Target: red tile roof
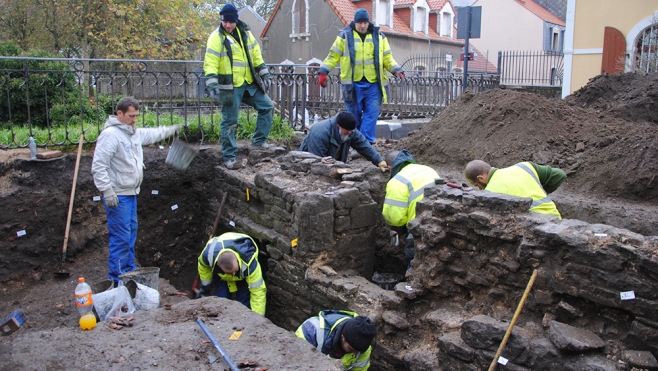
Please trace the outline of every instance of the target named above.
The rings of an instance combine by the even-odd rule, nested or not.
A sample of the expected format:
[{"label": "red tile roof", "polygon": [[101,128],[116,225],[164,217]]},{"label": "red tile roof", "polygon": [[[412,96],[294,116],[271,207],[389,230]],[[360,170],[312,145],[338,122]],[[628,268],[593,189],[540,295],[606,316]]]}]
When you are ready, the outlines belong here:
[{"label": "red tile roof", "polygon": [[537,16],[544,21],[559,25],[564,26],[566,25],[564,21],[559,18],[540,5],[531,0],[514,0],[518,3]]},{"label": "red tile roof", "polygon": [[[380,26],[381,31],[388,35],[403,35],[417,37],[434,40],[439,40],[454,43],[463,43],[463,41],[458,41],[457,39],[444,36],[439,36],[430,26],[428,35],[421,32],[413,32],[409,24],[405,23],[394,11],[393,22],[393,28],[386,26]],[[361,8],[366,9],[370,14],[371,10],[365,7],[372,3],[369,1],[362,1],[357,4],[350,0],[326,0],[345,26],[349,25],[353,20],[353,16],[357,9]],[[282,0],[278,0],[268,21],[263,30],[261,37],[264,37],[268,29],[276,14],[281,6]],[[428,3],[430,10],[441,10],[446,3],[453,4],[448,0],[430,0]]]}]

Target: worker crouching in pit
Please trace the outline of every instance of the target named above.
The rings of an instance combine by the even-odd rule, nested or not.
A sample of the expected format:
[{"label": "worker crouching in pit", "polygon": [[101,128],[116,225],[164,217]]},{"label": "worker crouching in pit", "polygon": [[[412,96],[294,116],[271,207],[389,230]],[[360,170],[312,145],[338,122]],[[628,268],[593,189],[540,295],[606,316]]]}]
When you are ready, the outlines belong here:
[{"label": "worker crouching in pit", "polygon": [[258,314],[265,315],[266,301],[266,287],[257,257],[259,252],[257,245],[252,238],[245,234],[229,232],[209,240],[198,259],[198,271],[202,286],[197,295],[210,295],[215,282],[215,296],[231,299],[234,294],[237,300]]},{"label": "worker crouching in pit", "polygon": [[323,353],[334,359],[341,359],[344,370],[359,371],[365,371],[369,369],[370,365],[371,344],[376,334],[376,328],[374,324],[368,317],[360,316],[353,312],[341,310],[323,310],[317,316],[309,318],[299,326],[295,333],[299,337],[304,339]]}]

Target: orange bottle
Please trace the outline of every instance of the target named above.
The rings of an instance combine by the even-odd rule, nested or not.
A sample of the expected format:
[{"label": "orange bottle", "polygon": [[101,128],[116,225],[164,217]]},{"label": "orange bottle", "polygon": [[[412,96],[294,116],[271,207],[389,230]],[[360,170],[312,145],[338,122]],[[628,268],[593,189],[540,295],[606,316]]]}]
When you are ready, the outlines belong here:
[{"label": "orange bottle", "polygon": [[96,324],[96,320],[92,310],[93,306],[92,291],[90,286],[85,281],[84,277],[80,277],[78,280],[78,285],[76,286],[75,293],[76,306],[81,315],[79,323],[82,330],[90,330],[94,328]]}]

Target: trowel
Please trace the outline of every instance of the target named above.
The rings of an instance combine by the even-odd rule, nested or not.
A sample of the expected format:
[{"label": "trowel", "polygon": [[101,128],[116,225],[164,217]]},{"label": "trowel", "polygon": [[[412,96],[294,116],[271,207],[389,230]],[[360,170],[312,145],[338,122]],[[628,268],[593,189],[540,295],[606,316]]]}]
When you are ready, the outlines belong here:
[{"label": "trowel", "polygon": [[84,139],[84,134],[81,134],[79,142],[76,161],[73,180],[68,212],[66,224],[65,233],[62,252],[61,261],[58,268],[53,274],[57,277],[64,278],[69,277],[70,273],[64,266],[64,262],[66,261],[66,255],[67,247],[69,236],[72,213],[73,209],[73,205],[77,181],[78,171],[80,162],[82,146]]}]

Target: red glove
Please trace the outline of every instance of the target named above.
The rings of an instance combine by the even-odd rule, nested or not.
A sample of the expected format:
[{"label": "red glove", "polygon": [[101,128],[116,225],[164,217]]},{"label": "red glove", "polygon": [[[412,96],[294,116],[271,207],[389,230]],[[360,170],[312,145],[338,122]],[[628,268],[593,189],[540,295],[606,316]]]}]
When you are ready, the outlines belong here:
[{"label": "red glove", "polygon": [[327,75],[325,74],[319,74],[318,84],[322,86],[322,87],[326,87],[327,81]]},{"label": "red glove", "polygon": [[401,72],[397,72],[396,75],[400,78],[404,80],[405,79],[405,75],[404,72],[400,71]]}]

